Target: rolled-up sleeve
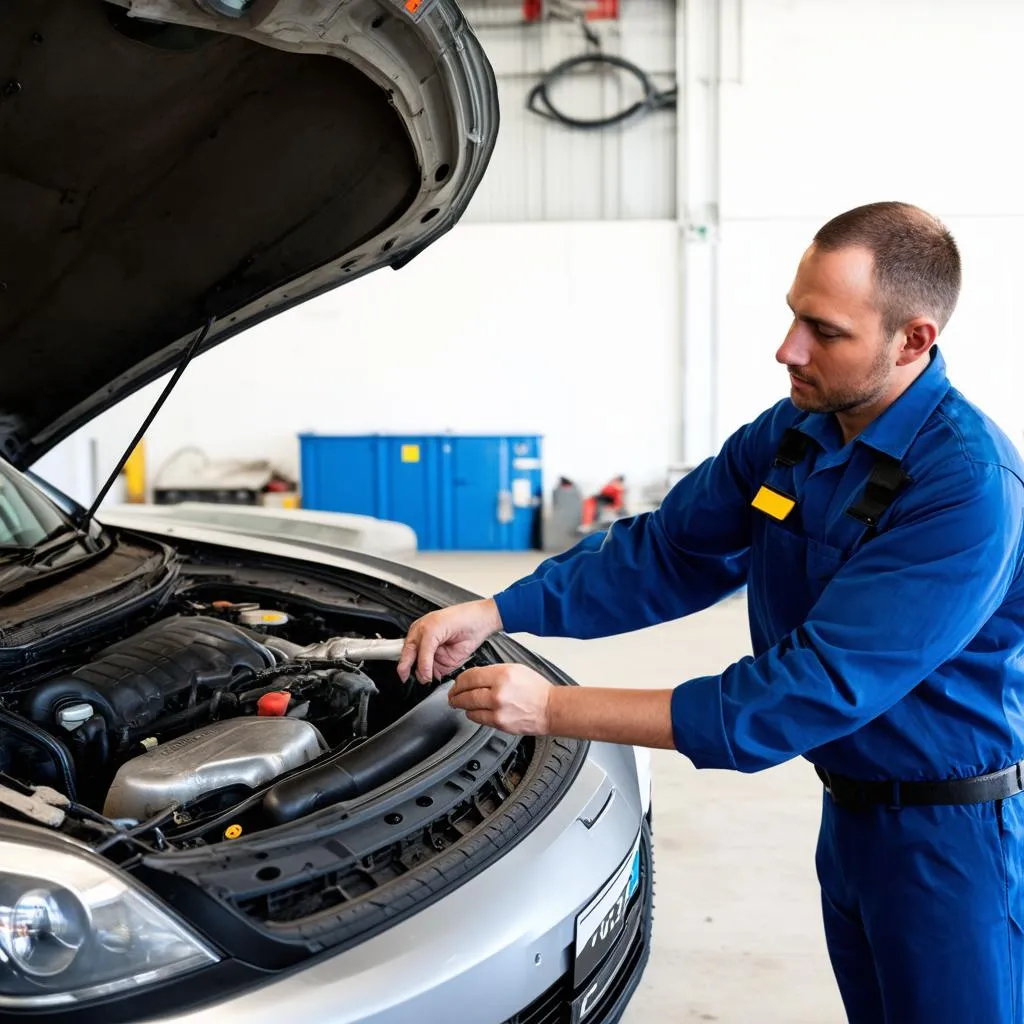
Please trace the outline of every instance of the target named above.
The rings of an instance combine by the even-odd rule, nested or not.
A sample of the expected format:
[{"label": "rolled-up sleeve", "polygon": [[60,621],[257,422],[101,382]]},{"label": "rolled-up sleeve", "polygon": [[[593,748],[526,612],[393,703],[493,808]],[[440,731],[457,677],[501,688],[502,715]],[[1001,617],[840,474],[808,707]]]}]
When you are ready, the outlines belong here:
[{"label": "rolled-up sleeve", "polygon": [[1003,602],[1019,568],[1024,512],[1024,488],[1016,475],[1002,466],[965,462],[960,470],[911,487],[914,497],[891,526],[861,546],[829,582],[802,625],[757,658],[744,658],[719,675],[690,680],[674,689],[671,708],[675,746],[698,766],[757,772],[850,734],[887,711],[940,666],[962,652]]}]

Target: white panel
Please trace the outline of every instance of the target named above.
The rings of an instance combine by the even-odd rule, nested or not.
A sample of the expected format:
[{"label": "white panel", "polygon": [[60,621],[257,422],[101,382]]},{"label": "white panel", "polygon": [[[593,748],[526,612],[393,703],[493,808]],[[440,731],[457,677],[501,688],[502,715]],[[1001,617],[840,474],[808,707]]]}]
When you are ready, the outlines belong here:
[{"label": "white panel", "polygon": [[1024,404],[1021,400],[1021,382],[1024,377],[1024,356],[1019,327],[1024,318],[1024,304],[1020,284],[1024,277],[1024,251],[1021,246],[1024,218],[1007,216],[1000,218],[954,218],[948,223],[959,244],[964,264],[964,284],[958,308],[946,330],[944,347],[953,383],[971,400],[975,402],[1005,430],[1019,447],[1024,446]]},{"label": "white panel", "polygon": [[1024,214],[1024,191],[1020,186],[1016,100],[1024,91],[1024,67],[1019,44],[1024,35],[1024,4],[1001,0],[745,0],[741,52],[735,52],[735,38],[723,42],[724,56],[733,56],[733,72],[722,89],[722,216],[747,218],[816,217],[877,199],[906,199],[944,216]]},{"label": "white panel", "polygon": [[786,371],[775,361],[775,352],[781,344],[792,317],[784,301],[799,260],[818,224],[814,222],[770,222],[727,223],[722,226],[719,253],[718,302],[718,334],[715,448],[719,447],[729,434],[789,393]]},{"label": "white panel", "polygon": [[[152,472],[180,447],[196,444],[212,457],[273,458],[284,472],[297,473],[299,432],[537,432],[545,435],[546,493],[562,473],[593,489],[621,471],[632,487],[663,479],[667,465],[678,457],[674,427],[678,417],[676,236],[673,223],[469,225],[457,228],[398,273],[382,271],[345,286],[256,327],[203,356],[189,368],[146,437]],[[88,437],[98,437],[104,474],[127,443],[159,388],[152,386],[70,438],[49,461],[57,469],[88,448]]]},{"label": "white panel", "polygon": [[1020,233],[1024,230],[1024,190],[1020,189],[1013,102],[1024,91],[1024,64],[1018,53],[1024,33],[1024,4],[1003,0],[724,0],[720,113],[721,228],[718,255],[716,385],[714,389],[715,448],[733,431],[788,392],[786,378],[774,355],[791,320],[784,299],[800,256],[820,225],[846,208],[881,199],[902,199],[925,207],[946,220],[960,244],[964,260],[964,287],[958,310],[941,341],[953,382],[997,421],[1018,445],[1024,442],[1024,409],[1016,384],[1024,367],[1015,328],[1022,312],[1017,295],[1024,270]]}]

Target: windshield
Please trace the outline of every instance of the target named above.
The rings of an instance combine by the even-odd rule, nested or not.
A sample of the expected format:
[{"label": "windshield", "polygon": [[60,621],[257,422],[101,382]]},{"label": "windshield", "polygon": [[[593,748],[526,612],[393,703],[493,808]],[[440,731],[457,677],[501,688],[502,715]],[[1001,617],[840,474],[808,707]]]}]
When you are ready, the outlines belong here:
[{"label": "windshield", "polygon": [[33,547],[68,525],[68,519],[29,481],[8,464],[0,460],[0,556],[5,549]]}]

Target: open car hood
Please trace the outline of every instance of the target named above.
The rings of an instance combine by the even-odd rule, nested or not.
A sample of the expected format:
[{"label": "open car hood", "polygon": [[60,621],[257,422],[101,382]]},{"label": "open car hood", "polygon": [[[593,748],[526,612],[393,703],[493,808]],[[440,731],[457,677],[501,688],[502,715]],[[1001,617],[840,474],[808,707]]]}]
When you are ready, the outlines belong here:
[{"label": "open car hood", "polygon": [[6,0],[0,6],[0,383],[0,454],[23,469],[88,420],[172,368],[201,327],[215,319],[201,352],[277,312],[385,265],[398,268],[451,227],[463,212],[490,158],[497,129],[497,94],[491,67],[452,0]]}]

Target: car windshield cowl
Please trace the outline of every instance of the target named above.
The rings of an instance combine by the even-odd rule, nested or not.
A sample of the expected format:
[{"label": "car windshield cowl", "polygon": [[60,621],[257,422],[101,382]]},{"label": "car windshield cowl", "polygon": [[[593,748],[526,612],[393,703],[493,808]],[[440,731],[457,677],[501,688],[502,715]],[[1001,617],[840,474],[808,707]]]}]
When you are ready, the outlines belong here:
[{"label": "car windshield cowl", "polygon": [[44,556],[56,553],[79,541],[91,549],[92,547],[90,535],[85,529],[81,529],[70,523],[63,523],[41,538],[36,543],[27,545],[12,544],[0,546],[0,563],[25,560],[32,562]]},{"label": "car windshield cowl", "polygon": [[0,586],[28,570],[37,571],[51,566],[56,558],[63,555],[62,564],[78,560],[74,548],[78,548],[78,557],[87,557],[102,549],[104,536],[98,524],[77,526],[72,518],[27,477],[6,463],[0,461]]}]

